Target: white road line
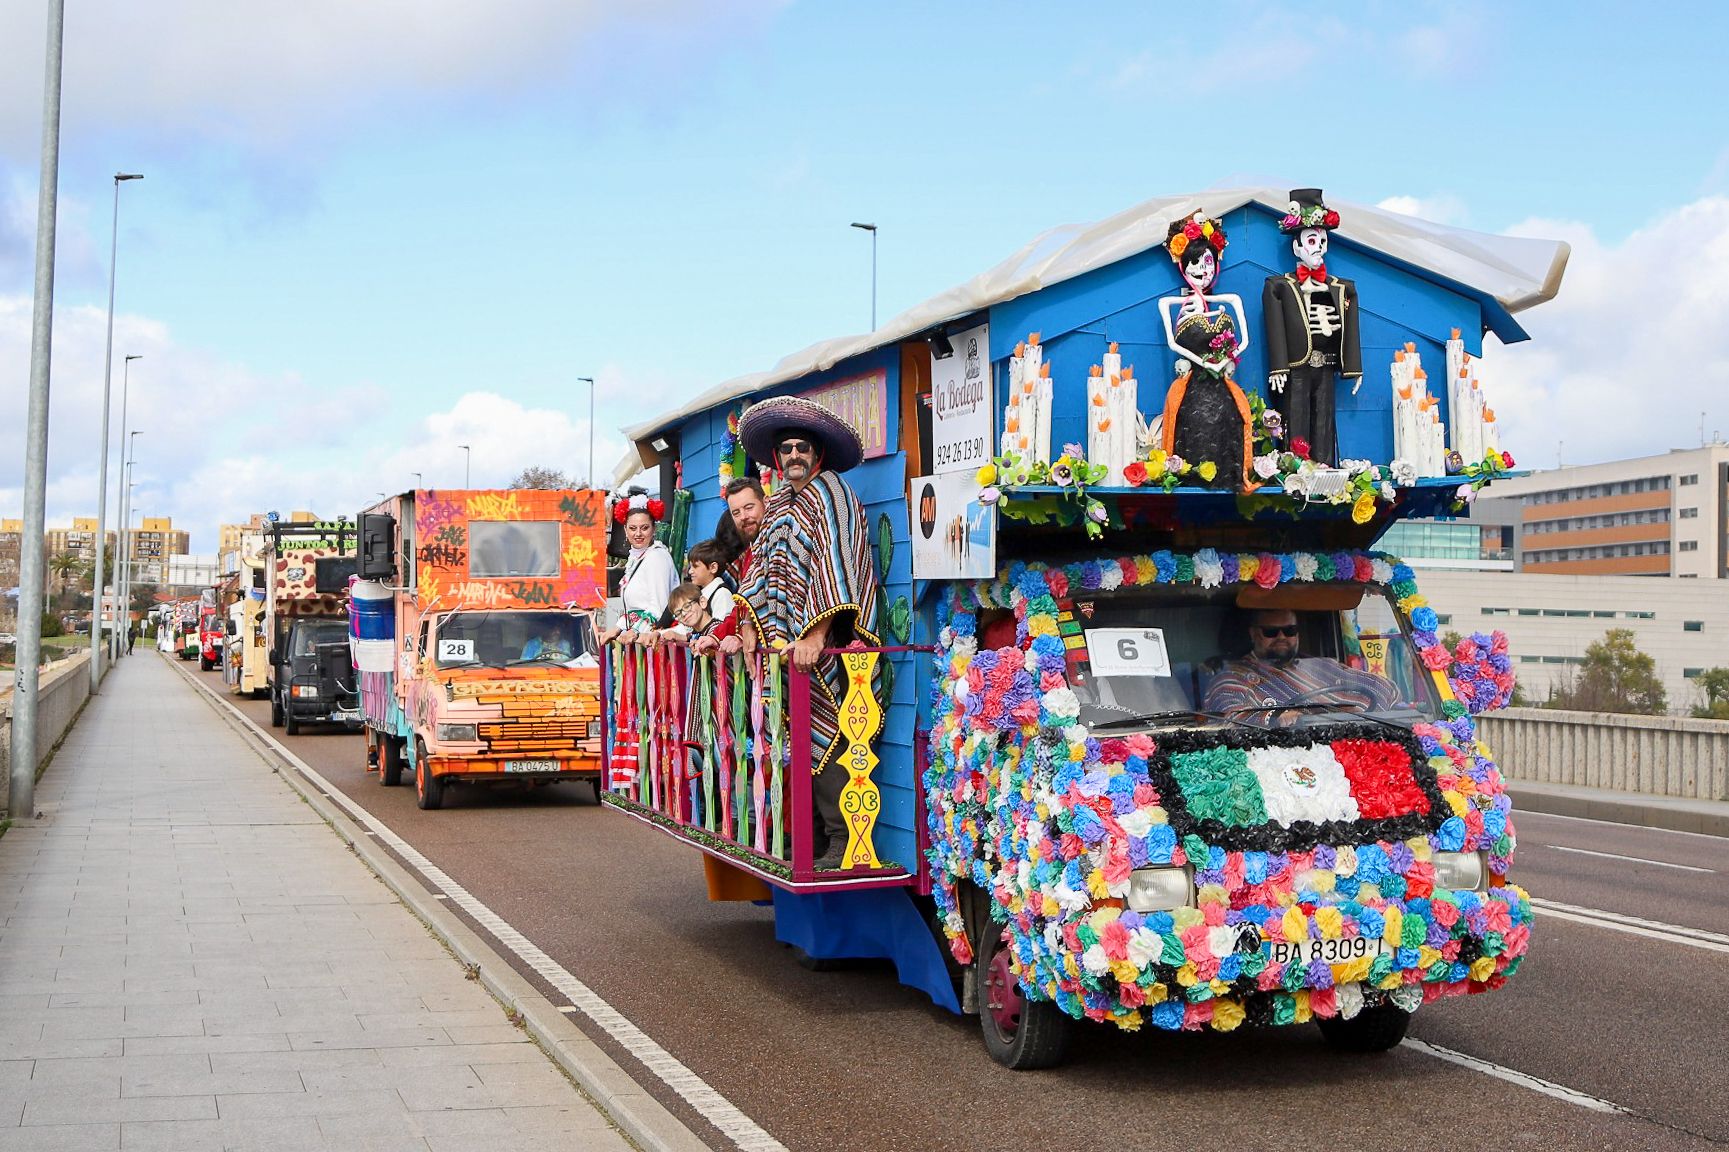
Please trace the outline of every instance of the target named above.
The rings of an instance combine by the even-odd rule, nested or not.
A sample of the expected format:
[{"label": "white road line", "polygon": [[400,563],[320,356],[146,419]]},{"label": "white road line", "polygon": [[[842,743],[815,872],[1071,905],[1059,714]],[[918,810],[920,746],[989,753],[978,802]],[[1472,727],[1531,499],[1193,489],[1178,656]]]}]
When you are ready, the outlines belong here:
[{"label": "white road line", "polygon": [[1452,1050],[1414,1039],[1408,1038],[1402,1041],[1403,1046],[1447,1062],[1452,1063],[1586,1109],[1609,1114],[1631,1115],[1629,1110],[1613,1103],[1543,1079]]},{"label": "white road line", "polygon": [[1545,844],[1544,847],[1555,850],[1612,859],[1652,865],[1699,873],[1714,874],[1716,870],[1707,868],[1679,864],[1638,857],[1551,844]]},{"label": "white road line", "polygon": [[358,822],[370,829],[501,943],[561,993],[702,1116],[746,1152],[788,1152],[786,1147],[616,1010],[374,816],[343,793],[232,704],[197,680],[192,682],[229,710],[256,734],[269,741],[284,758]]},{"label": "white road line", "polygon": [[1722,953],[1729,954],[1729,935],[1594,909],[1540,899],[1532,898],[1531,905],[1547,916]]},{"label": "white road line", "polygon": [[1617,828],[1710,839],[1722,842],[1725,838],[1720,836],[1652,825],[1635,824],[1537,811],[1515,807],[1515,815],[1520,822],[1533,818],[1563,820],[1596,824]]}]

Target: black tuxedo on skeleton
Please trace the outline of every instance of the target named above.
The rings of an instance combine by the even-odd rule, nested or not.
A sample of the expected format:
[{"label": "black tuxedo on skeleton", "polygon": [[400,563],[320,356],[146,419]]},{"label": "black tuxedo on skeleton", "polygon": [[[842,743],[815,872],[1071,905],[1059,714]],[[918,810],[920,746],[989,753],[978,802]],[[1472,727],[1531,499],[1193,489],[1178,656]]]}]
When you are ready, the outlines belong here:
[{"label": "black tuxedo on skeleton", "polygon": [[1354,380],[1362,375],[1357,296],[1354,282],[1329,276],[1324,286],[1310,290],[1292,273],[1265,279],[1263,298],[1269,372],[1288,372],[1283,404],[1269,398],[1270,405],[1284,410],[1288,439],[1300,437],[1310,443],[1312,460],[1329,464],[1336,463],[1338,454],[1335,415],[1336,376]]}]

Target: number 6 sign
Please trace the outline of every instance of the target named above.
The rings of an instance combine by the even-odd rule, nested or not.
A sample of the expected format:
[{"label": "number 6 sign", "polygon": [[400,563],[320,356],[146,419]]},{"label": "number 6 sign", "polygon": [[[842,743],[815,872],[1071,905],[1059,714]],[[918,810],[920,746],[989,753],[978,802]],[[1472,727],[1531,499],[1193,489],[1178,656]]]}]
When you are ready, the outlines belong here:
[{"label": "number 6 sign", "polygon": [[1085,631],[1089,664],[1095,676],[1144,676],[1167,677],[1172,674],[1162,630],[1155,628],[1096,628]]}]

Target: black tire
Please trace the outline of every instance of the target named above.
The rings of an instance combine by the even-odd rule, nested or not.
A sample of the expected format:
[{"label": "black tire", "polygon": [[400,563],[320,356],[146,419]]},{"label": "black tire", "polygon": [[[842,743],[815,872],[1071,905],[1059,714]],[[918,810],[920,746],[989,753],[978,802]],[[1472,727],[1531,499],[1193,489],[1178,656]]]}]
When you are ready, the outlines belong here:
[{"label": "black tire", "polygon": [[284,712],[280,697],[272,690],[270,694],[271,708],[271,726],[280,729],[284,724]]},{"label": "black tire", "polygon": [[397,738],[387,735],[378,735],[379,777],[382,786],[393,787],[401,784],[404,765],[403,749],[401,743]]},{"label": "black tire", "polygon": [[199,660],[200,671],[210,671],[214,666],[214,662],[200,655]]},{"label": "black tire", "polygon": [[600,804],[603,791],[601,778],[597,777],[590,781],[594,802]]},{"label": "black tire", "polygon": [[291,709],[284,712],[284,726],[286,735],[295,736],[299,734],[301,729],[301,725]]},{"label": "black tire", "polygon": [[431,774],[428,756],[423,742],[416,738],[415,774],[417,806],[423,810],[437,810],[441,808],[444,800],[445,783],[442,779]]},{"label": "black tire", "polygon": [[976,956],[981,1029],[987,1051],[996,1062],[1015,1071],[1054,1068],[1065,1060],[1074,1022],[1053,1002],[1026,999],[1008,967],[1000,927],[993,921],[985,922]]},{"label": "black tire", "polygon": [[1410,1013],[1391,1005],[1363,1008],[1356,1016],[1348,1020],[1339,1017],[1323,1018],[1316,1021],[1328,1045],[1339,1051],[1360,1054],[1384,1052],[1399,1044],[1405,1037],[1411,1017]]},{"label": "black tire", "polygon": [[797,965],[808,971],[819,973],[829,973],[841,971],[853,965],[853,962],[843,958],[821,958],[813,957],[795,944],[792,948]]}]

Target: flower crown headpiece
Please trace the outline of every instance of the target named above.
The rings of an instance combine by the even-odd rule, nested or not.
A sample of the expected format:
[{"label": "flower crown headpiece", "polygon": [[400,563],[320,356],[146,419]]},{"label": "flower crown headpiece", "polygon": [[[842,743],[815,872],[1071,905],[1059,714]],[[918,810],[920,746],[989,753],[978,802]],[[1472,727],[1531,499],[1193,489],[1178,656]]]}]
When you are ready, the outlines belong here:
[{"label": "flower crown headpiece", "polygon": [[1287,206],[1287,212],[1280,222],[1279,226],[1281,231],[1286,233],[1308,229],[1321,228],[1330,230],[1340,225],[1339,212],[1326,208],[1323,204],[1313,203],[1305,206],[1293,199]]},{"label": "flower crown headpiece", "polygon": [[638,511],[645,512],[657,523],[663,519],[665,509],[663,500],[656,498],[651,498],[641,492],[628,497],[616,500],[613,506],[613,518],[617,524],[624,525],[631,514]]},{"label": "flower crown headpiece", "polygon": [[1227,243],[1225,233],[1219,221],[1205,217],[1203,212],[1197,211],[1190,218],[1172,223],[1165,247],[1173,261],[1180,261],[1191,244],[1204,241],[1210,245],[1220,258]]}]

